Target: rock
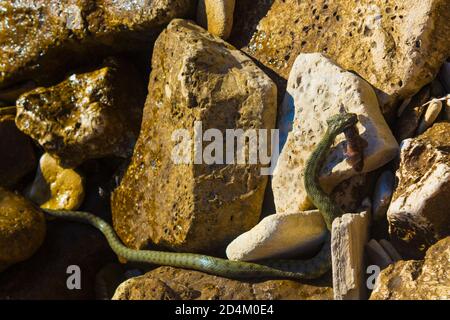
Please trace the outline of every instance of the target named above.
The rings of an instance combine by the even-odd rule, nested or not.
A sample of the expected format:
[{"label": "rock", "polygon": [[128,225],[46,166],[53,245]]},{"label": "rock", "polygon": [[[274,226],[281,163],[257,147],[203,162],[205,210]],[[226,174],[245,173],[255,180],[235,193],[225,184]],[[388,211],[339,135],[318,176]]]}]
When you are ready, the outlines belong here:
[{"label": "rock", "polygon": [[235,0],[199,0],[197,8],[197,20],[198,24],[208,30],[212,34],[217,36],[223,39],[227,39],[231,32],[233,24],[233,16],[235,5]]},{"label": "rock", "polygon": [[388,266],[394,262],[393,260],[385,250],[384,247],[379,244],[375,239],[371,239],[367,244],[366,247],[366,251],[370,260],[371,264],[378,266],[381,270],[386,268]]},{"label": "rock", "polygon": [[46,232],[46,225],[44,215],[28,201],[22,197],[6,190],[0,186],[0,272],[13,264],[26,260],[32,256],[41,245],[44,239]]},{"label": "rock", "polygon": [[[211,160],[205,148],[212,144],[201,141],[201,134],[211,128],[216,128],[214,140],[225,142],[225,129],[270,129],[275,127],[276,107],[276,88],[274,83],[244,54],[191,22],[177,19],[172,21],[156,42],[153,54],[149,90],[141,130],[131,163],[121,183],[112,195],[112,211],[115,230],[126,245],[133,248],[143,248],[150,242],[176,251],[207,252],[211,253],[217,249],[224,249],[231,240],[256,225],[260,216],[267,176],[261,174],[262,164],[219,164],[225,159]],[[195,160],[198,164],[193,164],[192,139],[197,141]],[[198,161],[203,151],[206,161]],[[174,133],[183,135],[174,138]]]},{"label": "rock", "polygon": [[273,214],[266,217],[250,230],[242,234],[230,243],[225,251],[229,260],[252,261],[270,258],[287,258],[311,254],[318,251],[328,232],[322,216],[318,210],[295,213],[285,213]]},{"label": "rock", "polygon": [[305,300],[327,300],[332,299],[332,288],[325,286],[319,286],[311,285],[289,280],[272,280],[260,282],[243,282],[210,275],[196,271],[177,269],[169,267],[160,267],[140,277],[133,278],[121,284],[116,290],[113,300],[280,300],[300,299]]},{"label": "rock", "polygon": [[415,138],[404,140],[402,144],[399,168],[396,173],[398,184],[387,213],[389,224],[389,232],[393,244],[400,253],[406,258],[421,258],[429,246],[438,240],[450,235],[450,204],[448,200],[450,196],[450,156],[449,152],[450,134],[450,123],[443,122],[435,124],[423,134]]},{"label": "rock", "polygon": [[32,79],[40,83],[48,82],[73,66],[92,63],[96,58],[117,53],[141,51],[148,51],[162,28],[174,18],[192,16],[196,5],[196,1],[188,0],[173,0],[157,1],[101,0],[69,1],[49,0],[45,1],[39,0],[21,1],[2,1],[0,5],[0,19],[6,27],[2,28],[0,34],[0,87],[4,87],[22,80]]},{"label": "rock", "polygon": [[[380,112],[376,96],[369,84],[354,74],[345,71],[321,54],[301,54],[294,65],[289,79],[287,91],[282,107],[281,124],[284,118],[294,114],[292,129],[278,159],[272,182],[275,203],[277,212],[297,212],[312,208],[303,184],[303,175],[307,160],[326,130],[326,119],[344,109],[357,114],[359,119],[357,126],[360,134],[368,143],[368,147],[364,149],[364,165],[363,172],[367,172],[377,169],[395,157],[398,149],[398,145]],[[346,161],[344,153],[344,139],[343,135],[337,139],[323,168],[320,179],[322,186],[328,193],[339,183],[359,173]],[[281,132],[280,136],[286,133]]]},{"label": "rock", "polygon": [[27,196],[28,198],[39,205],[43,208],[58,210],[77,210],[82,204],[84,197],[84,187],[83,182],[84,178],[76,170],[63,168],[58,164],[57,160],[47,153],[41,156],[38,170],[35,178],[29,189]]},{"label": "rock", "polygon": [[428,105],[417,131],[418,134],[421,134],[432,125],[439,115],[442,109],[442,101],[436,99],[432,99]]},{"label": "rock", "polygon": [[365,272],[364,249],[368,239],[369,233],[370,215],[369,211],[365,211],[358,214],[347,213],[333,221],[332,228],[332,237],[331,241],[333,280],[334,299],[341,300],[366,299]]},{"label": "rock", "polygon": [[395,177],[393,173],[389,170],[382,173],[379,177],[376,183],[374,192],[372,205],[373,211],[373,219],[379,221],[385,219],[388,208],[394,191],[395,183]]},{"label": "rock", "polygon": [[372,300],[446,300],[450,299],[450,274],[448,271],[450,268],[450,237],[441,240],[428,249],[424,260],[420,261],[399,261],[385,269],[380,274],[370,298]]},{"label": "rock", "polygon": [[395,136],[398,141],[402,141],[408,138],[415,136],[418,127],[423,114],[426,110],[426,106],[423,105],[429,100],[430,96],[430,86],[425,86],[415,95],[411,99],[409,104],[405,107],[403,112],[399,116],[394,130]]},{"label": "rock", "polygon": [[0,186],[8,187],[13,186],[34,169],[36,164],[36,159],[31,141],[31,140],[16,127],[13,115],[0,115]]},{"label": "rock", "polygon": [[16,123],[18,128],[36,140],[46,151],[59,160],[64,167],[75,167],[87,159],[98,158],[112,155],[122,157],[130,156],[138,133],[145,91],[142,87],[140,78],[133,66],[122,60],[112,58],[105,60],[101,68],[88,73],[75,74],[59,84],[48,88],[40,87],[21,96],[17,101],[17,110]]},{"label": "rock", "polygon": [[[232,44],[237,43],[239,47],[262,64],[281,76],[287,78],[297,56],[301,53],[322,52],[335,61],[344,69],[353,70],[377,89],[381,102],[381,109],[384,114],[390,113],[395,106],[396,100],[403,99],[413,95],[434,78],[443,62],[450,56],[450,48],[447,40],[450,34],[450,3],[445,0],[429,0],[413,2],[407,2],[399,0],[387,1],[356,1],[335,0],[321,1],[276,0],[262,2],[271,9],[266,13],[256,15],[260,22],[242,30],[239,24],[235,28],[243,31]],[[251,0],[247,13],[239,13],[244,18],[255,11],[259,13],[260,1]],[[239,0],[236,12],[240,11]]]}]

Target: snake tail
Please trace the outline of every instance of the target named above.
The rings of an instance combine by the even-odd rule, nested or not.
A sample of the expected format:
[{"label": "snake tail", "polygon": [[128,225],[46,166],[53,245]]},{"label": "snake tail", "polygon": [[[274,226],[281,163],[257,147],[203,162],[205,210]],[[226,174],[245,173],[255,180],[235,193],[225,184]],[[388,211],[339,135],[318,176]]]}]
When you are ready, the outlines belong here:
[{"label": "snake tail", "polygon": [[51,216],[89,224],[101,231],[106,238],[113,251],[119,256],[130,262],[146,263],[176,267],[195,270],[211,274],[229,278],[280,278],[303,279],[313,279],[319,277],[328,271],[331,265],[330,250],[330,239],[328,235],[324,244],[318,254],[309,260],[268,260],[255,263],[229,260],[201,254],[168,252],[148,250],[139,250],[131,249],[123,245],[110,224],[98,217],[87,212],[77,211],[42,209],[46,214]]}]

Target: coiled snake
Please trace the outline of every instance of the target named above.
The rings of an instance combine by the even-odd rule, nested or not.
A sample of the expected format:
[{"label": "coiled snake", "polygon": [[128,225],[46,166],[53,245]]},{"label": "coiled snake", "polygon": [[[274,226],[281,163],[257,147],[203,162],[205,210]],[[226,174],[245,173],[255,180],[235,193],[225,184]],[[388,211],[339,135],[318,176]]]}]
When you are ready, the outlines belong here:
[{"label": "coiled snake", "polygon": [[[254,263],[228,260],[200,254],[167,252],[147,250],[134,250],[124,246],[110,225],[100,218],[88,212],[59,210],[41,209],[52,216],[91,224],[103,233],[113,251],[119,256],[131,262],[145,263],[177,267],[196,270],[229,278],[279,278],[310,279],[319,277],[329,270],[331,266],[330,232],[323,246],[316,256],[308,260],[270,260]],[[337,217],[344,213],[321,188],[318,181],[319,173],[325,161],[329,151],[337,135],[354,126],[358,122],[356,114],[342,113],[331,117],[327,121],[328,127],[323,137],[309,158],[305,169],[304,182],[308,196],[322,214],[328,228],[331,232],[331,223]]]}]

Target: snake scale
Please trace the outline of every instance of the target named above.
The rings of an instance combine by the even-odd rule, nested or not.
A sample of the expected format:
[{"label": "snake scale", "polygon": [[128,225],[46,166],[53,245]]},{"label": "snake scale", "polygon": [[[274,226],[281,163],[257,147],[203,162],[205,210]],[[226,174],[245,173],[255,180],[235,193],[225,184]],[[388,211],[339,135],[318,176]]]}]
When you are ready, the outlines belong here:
[{"label": "snake scale", "polygon": [[341,113],[331,117],[327,121],[328,127],[323,137],[309,158],[305,169],[304,182],[308,196],[322,214],[329,230],[326,241],[317,255],[308,260],[269,260],[256,263],[229,260],[200,254],[167,252],[148,250],[135,250],[124,246],[111,226],[100,218],[87,212],[43,209],[48,215],[52,216],[91,224],[103,233],[113,251],[119,256],[130,262],[146,263],[158,265],[162,265],[196,270],[210,274],[231,278],[277,278],[310,279],[316,278],[327,272],[331,266],[331,250],[330,246],[331,236],[331,222],[337,217],[344,213],[322,189],[319,184],[318,177],[330,149],[337,135],[343,132],[357,123],[357,115],[350,113]]}]

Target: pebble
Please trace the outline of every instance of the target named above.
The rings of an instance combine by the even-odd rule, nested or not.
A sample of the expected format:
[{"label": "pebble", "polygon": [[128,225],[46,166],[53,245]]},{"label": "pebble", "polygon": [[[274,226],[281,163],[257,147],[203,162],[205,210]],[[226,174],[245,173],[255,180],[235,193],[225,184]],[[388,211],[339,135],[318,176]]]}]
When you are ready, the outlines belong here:
[{"label": "pebble", "polygon": [[394,190],[395,180],[394,174],[388,170],[382,173],[376,182],[372,205],[373,211],[373,218],[375,221],[379,221],[385,218]]},{"label": "pebble", "polygon": [[327,233],[326,225],[318,209],[309,211],[292,213],[279,213],[270,215],[266,217],[250,230],[242,234],[230,243],[226,249],[227,258],[231,260],[250,261],[271,258],[286,258],[315,252],[321,245]]},{"label": "pebble", "polygon": [[60,166],[57,160],[47,153],[44,153],[39,162],[39,167],[35,179],[27,191],[27,197],[39,205],[43,208],[58,210],[64,209],[67,210],[75,210],[80,207],[84,199],[84,180],[80,173],[73,169],[67,169]]},{"label": "pebble", "polygon": [[235,0],[199,0],[197,10],[197,23],[206,29],[212,34],[226,40],[230,35],[232,29],[233,23],[233,17],[235,5]]},{"label": "pebble", "polygon": [[417,130],[417,134],[421,134],[427,130],[434,122],[437,118],[442,109],[443,103],[442,105],[442,101],[435,99],[434,99],[430,101],[430,102],[425,113]]}]

